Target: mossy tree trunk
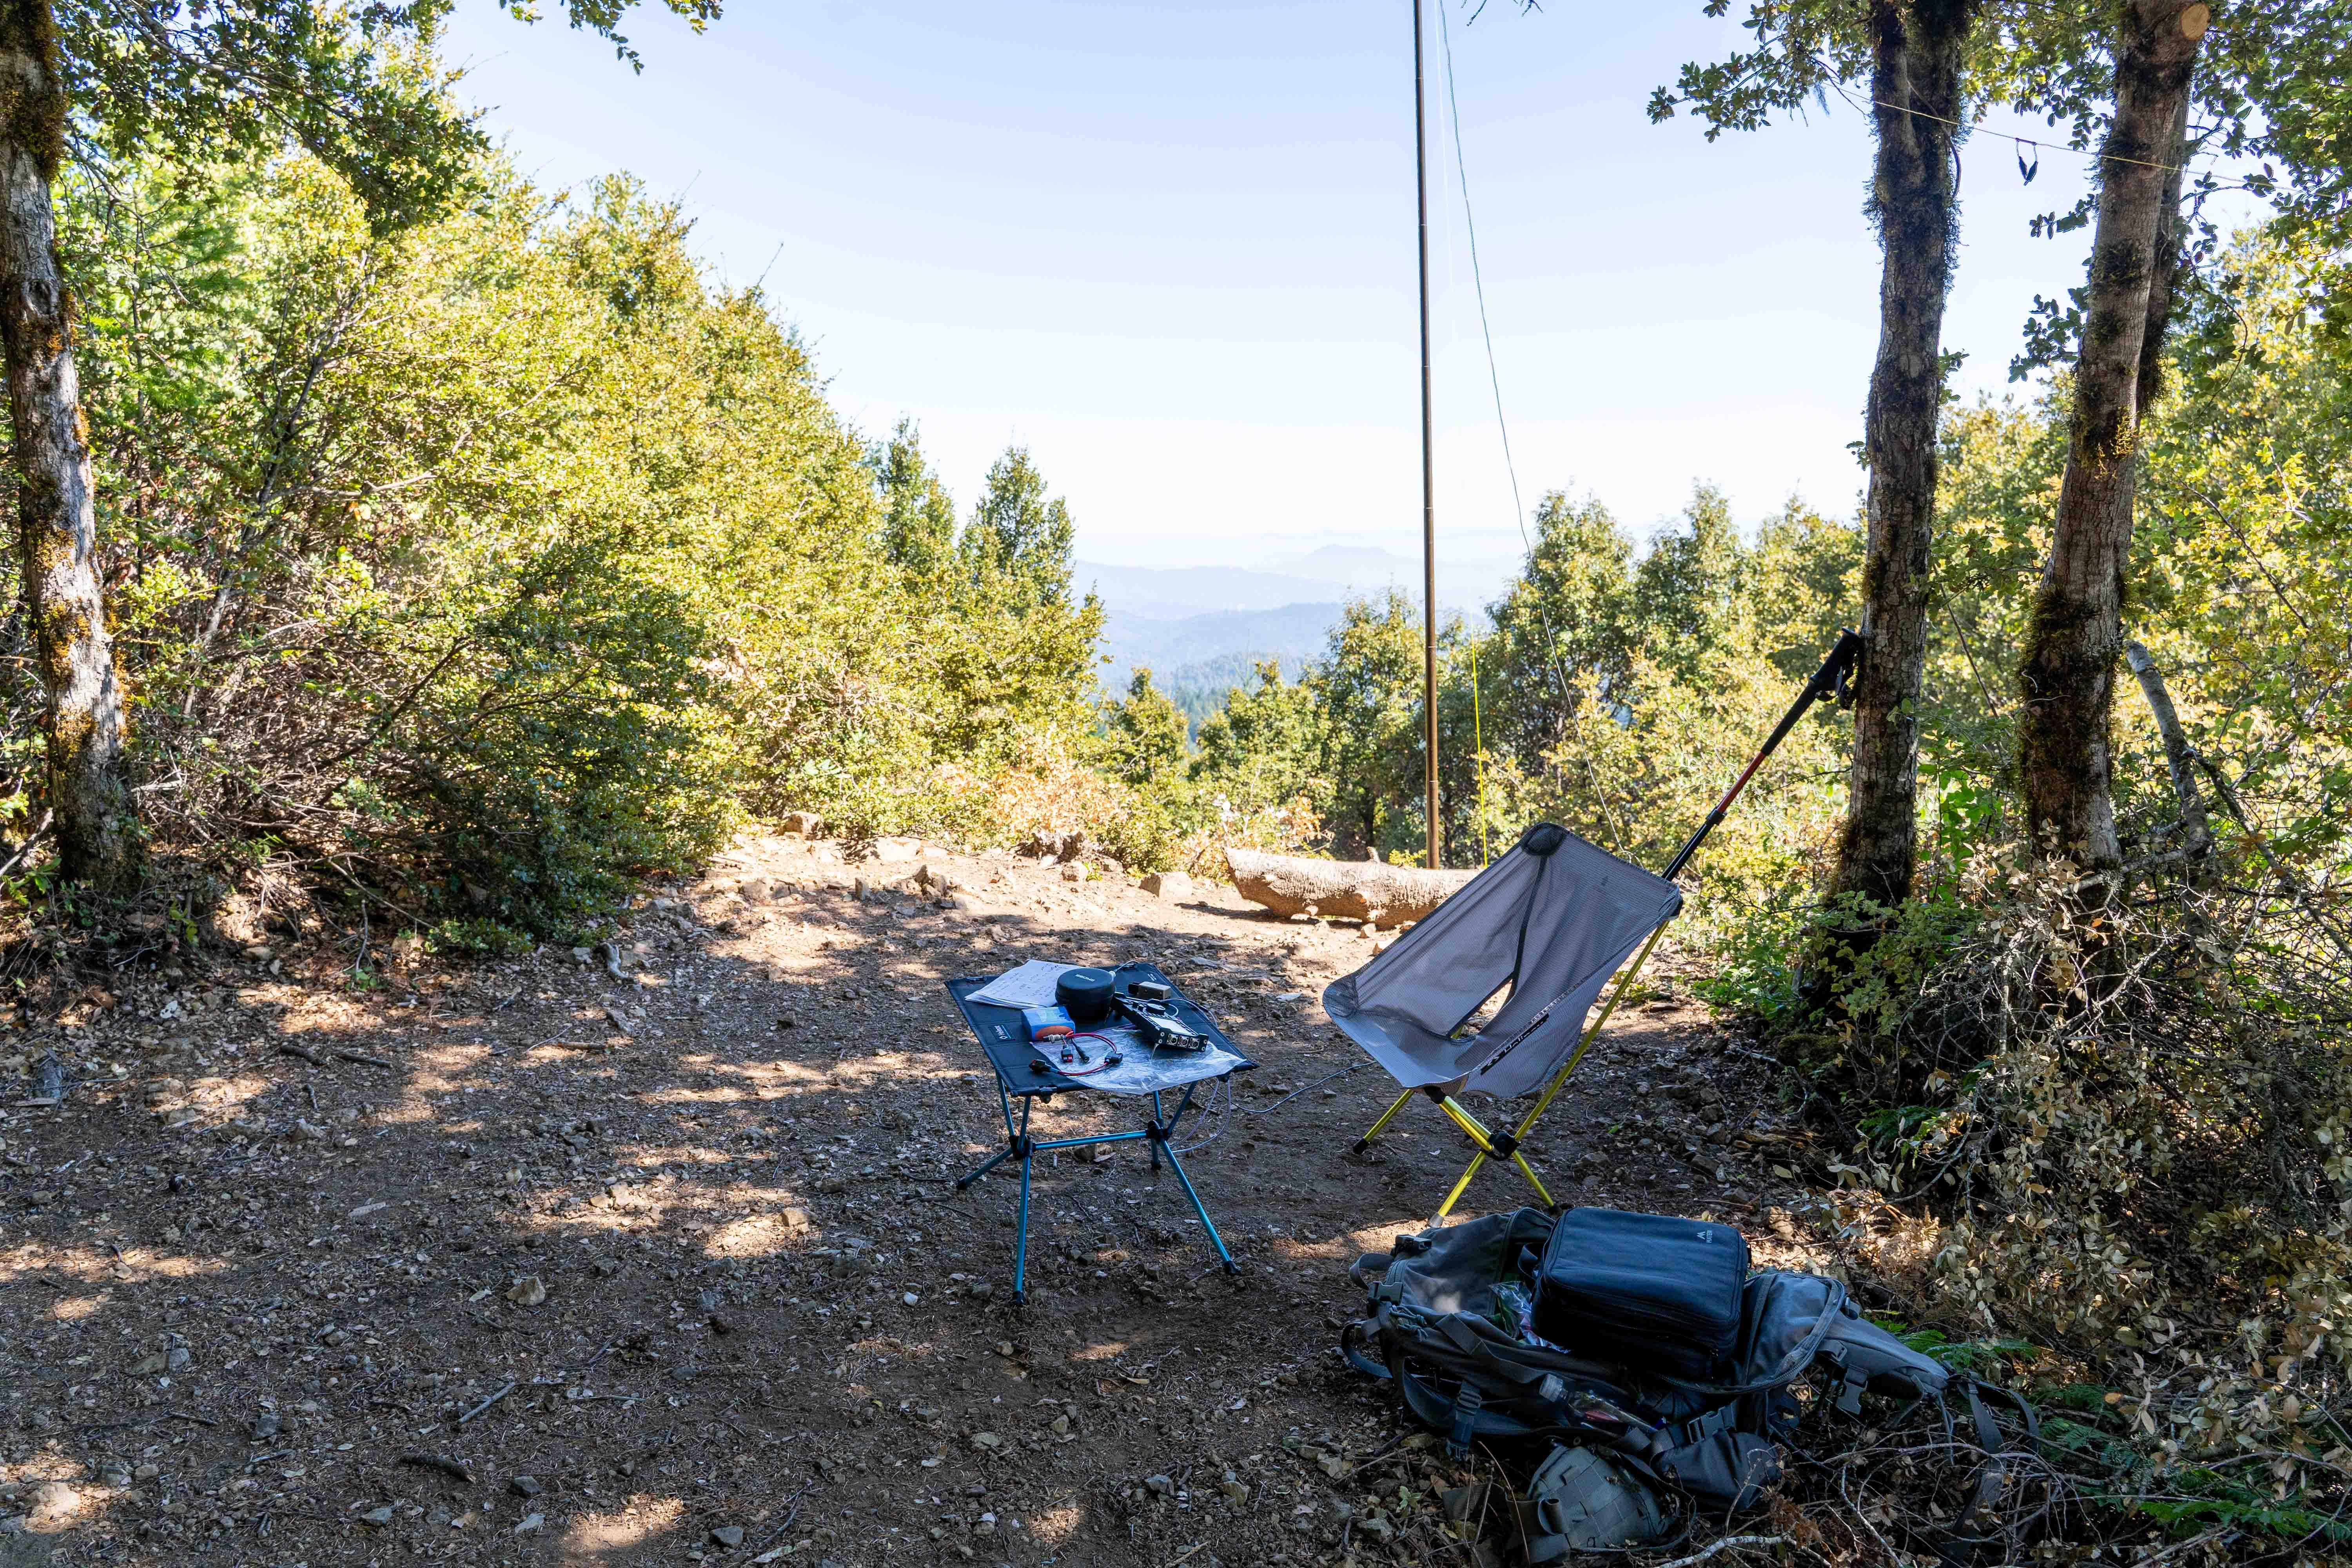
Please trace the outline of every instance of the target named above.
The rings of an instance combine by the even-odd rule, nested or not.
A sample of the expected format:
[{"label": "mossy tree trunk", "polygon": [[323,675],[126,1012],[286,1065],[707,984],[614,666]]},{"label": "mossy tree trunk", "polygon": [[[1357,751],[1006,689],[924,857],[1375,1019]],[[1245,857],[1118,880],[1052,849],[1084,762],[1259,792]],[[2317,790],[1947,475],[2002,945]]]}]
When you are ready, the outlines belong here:
[{"label": "mossy tree trunk", "polygon": [[51,191],[62,152],[67,106],[50,0],[0,0],[0,344],[5,353],[19,504],[20,563],[37,667],[45,689],[48,801],[67,878],[120,889],[137,875],[138,843],[126,771],[127,721],[99,570],[92,477],[71,340],[71,302],[58,265]]},{"label": "mossy tree trunk", "polygon": [[1893,907],[1909,895],[1916,868],[1918,704],[1927,643],[1927,597],[1937,473],[1937,435],[1944,384],[1941,331],[1955,238],[1954,143],[1962,112],[1959,77],[1976,0],[1873,0],[1869,6],[1876,144],[1872,205],[1882,243],[1881,332],[1865,417],[1865,448],[1869,468],[1863,619],[1865,649],[1855,694],[1849,808],[1842,837],[1835,889]]},{"label": "mossy tree trunk", "polygon": [[2129,0],[2122,13],[2113,120],[2103,150],[2097,217],[2069,424],[2069,448],[2049,559],[2036,589],[2019,678],[2024,704],[2020,731],[2021,782],[2036,847],[2095,872],[2116,867],[2122,859],[2112,805],[2111,716],[2133,517],[2133,478],[2139,416],[2158,386],[2158,355],[2179,254],[2179,213],[2183,130],[2195,59],[2210,13],[2201,0]]}]

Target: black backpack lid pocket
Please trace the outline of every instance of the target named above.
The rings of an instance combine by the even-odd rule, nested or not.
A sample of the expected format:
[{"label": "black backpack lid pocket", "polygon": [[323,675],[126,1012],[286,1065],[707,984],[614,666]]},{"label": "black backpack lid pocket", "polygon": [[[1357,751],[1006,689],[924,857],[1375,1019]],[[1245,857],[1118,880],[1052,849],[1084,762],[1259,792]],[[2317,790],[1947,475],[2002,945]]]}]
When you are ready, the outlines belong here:
[{"label": "black backpack lid pocket", "polygon": [[1579,1353],[1680,1379],[1706,1380],[1721,1376],[1738,1345],[1742,1321],[1742,1293],[1750,1262],[1747,1244],[1736,1228],[1718,1223],[1595,1208],[1570,1210],[1556,1224],[1538,1265],[1535,1327],[1541,1335]]}]

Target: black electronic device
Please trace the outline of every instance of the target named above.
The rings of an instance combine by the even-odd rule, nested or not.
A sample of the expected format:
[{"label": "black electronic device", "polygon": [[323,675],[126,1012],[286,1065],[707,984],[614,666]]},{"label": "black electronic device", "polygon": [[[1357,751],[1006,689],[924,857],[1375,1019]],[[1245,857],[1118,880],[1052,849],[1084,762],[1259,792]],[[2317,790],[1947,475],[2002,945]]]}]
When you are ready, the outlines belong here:
[{"label": "black electronic device", "polygon": [[1102,1022],[1109,1014],[1116,979],[1108,970],[1081,967],[1064,972],[1055,982],[1056,1001],[1081,1028],[1090,1028]]},{"label": "black electronic device", "polygon": [[[1114,994],[1111,1006],[1155,1048],[1199,1051],[1208,1047],[1211,1038],[1185,1021],[1164,994],[1169,987],[1143,981],[1131,987],[1129,993]],[[1142,994],[1148,984],[1164,993],[1156,998]]]}]

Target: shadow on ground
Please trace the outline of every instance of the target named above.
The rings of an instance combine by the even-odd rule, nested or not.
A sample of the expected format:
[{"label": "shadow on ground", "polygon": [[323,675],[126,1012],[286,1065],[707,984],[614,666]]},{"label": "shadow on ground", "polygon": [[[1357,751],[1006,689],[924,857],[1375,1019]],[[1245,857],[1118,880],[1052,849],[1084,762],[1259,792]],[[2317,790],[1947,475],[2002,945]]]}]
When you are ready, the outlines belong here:
[{"label": "shadow on ground", "polygon": [[[480,968],[417,964],[365,994],[244,962],[114,976],[59,1013],[81,1078],[62,1106],[10,1109],[0,1135],[0,1369],[11,1391],[0,1472],[0,1563],[1259,1563],[1420,1560],[1454,1538],[1426,1498],[1468,1479],[1394,1426],[1375,1388],[1337,1365],[1335,1331],[1361,1302],[1345,1265],[1418,1221],[1460,1168],[1460,1136],[1412,1114],[1370,1163],[1343,1154],[1388,1095],[1314,1006],[1322,984],[1365,956],[1346,933],[1274,921],[1215,901],[1181,908],[1017,865],[934,858],[934,868],[988,896],[978,911],[869,893],[771,843],[679,899],[648,903],[587,963],[564,951]],[[1003,1143],[992,1083],[940,984],[1033,957],[1160,963],[1264,1066],[1178,1142],[1244,1273],[1225,1278],[1171,1173],[1152,1174],[1140,1144],[1038,1163],[1027,1307],[1009,1302],[1014,1181],[1000,1174],[957,1196],[950,1182]],[[1630,1205],[1696,1208],[1739,1154],[1698,1134],[1724,1096],[1700,1071],[1688,1015],[1640,1021],[1530,1148],[1562,1185]],[[1119,1102],[1066,1095],[1039,1116],[1039,1137],[1134,1124]],[[1520,1202],[1505,1177],[1485,1177],[1473,1202]]]}]

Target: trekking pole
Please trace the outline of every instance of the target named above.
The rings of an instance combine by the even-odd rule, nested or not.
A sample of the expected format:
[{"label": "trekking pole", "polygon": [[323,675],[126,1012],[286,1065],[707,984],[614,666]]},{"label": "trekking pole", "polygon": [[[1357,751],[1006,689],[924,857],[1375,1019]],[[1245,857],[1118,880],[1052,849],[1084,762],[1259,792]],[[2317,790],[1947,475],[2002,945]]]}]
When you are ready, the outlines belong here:
[{"label": "trekking pole", "polygon": [[1726,819],[1729,809],[1758,771],[1815,701],[1833,699],[1842,704],[1851,700],[1851,681],[1864,648],[1861,633],[1845,627],[1837,642],[1745,769],[1666,866],[1661,875],[1670,882],[1683,870],[1713,830]]}]

